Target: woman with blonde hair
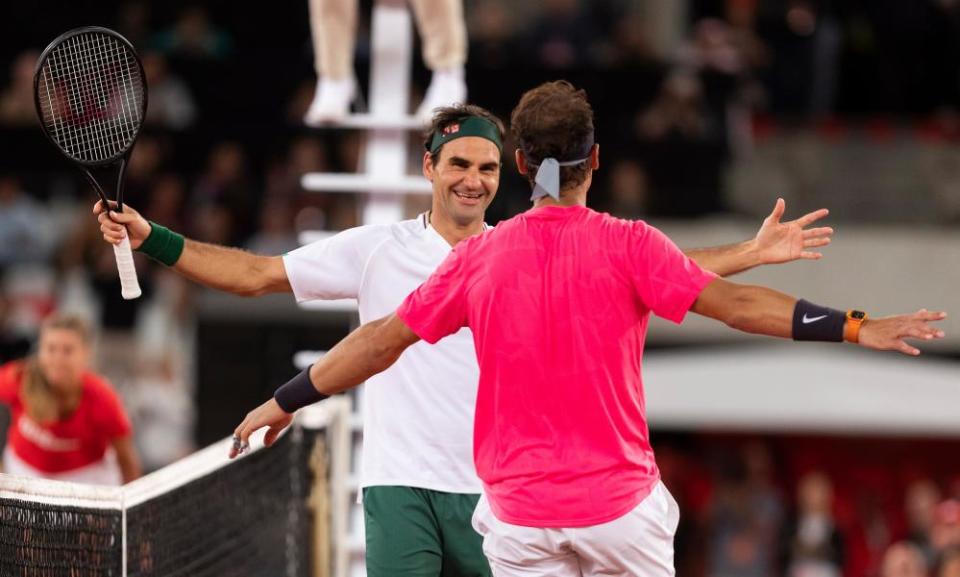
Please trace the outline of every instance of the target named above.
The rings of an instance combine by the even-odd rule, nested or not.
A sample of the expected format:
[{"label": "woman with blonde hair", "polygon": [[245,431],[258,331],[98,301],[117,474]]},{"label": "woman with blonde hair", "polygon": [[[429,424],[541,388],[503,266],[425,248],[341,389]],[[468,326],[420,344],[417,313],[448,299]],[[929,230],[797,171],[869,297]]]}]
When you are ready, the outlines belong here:
[{"label": "woman with blonde hair", "polygon": [[114,485],[133,480],[141,474],[140,464],[132,444],[132,428],[119,398],[105,379],[90,370],[92,335],[87,323],[79,317],[68,315],[52,315],[42,323],[36,353],[29,358],[0,366],[0,403],[9,406],[11,417],[6,447],[3,453],[3,471],[9,474],[85,483]]}]

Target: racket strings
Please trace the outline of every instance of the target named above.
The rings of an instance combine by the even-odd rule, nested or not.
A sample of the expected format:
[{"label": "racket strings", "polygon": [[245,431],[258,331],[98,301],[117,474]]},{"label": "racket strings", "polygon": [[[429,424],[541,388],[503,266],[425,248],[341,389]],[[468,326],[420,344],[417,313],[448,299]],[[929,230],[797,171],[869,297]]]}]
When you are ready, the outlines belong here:
[{"label": "racket strings", "polygon": [[49,135],[69,156],[82,161],[105,161],[119,156],[131,146],[142,122],[142,112],[145,87],[138,61],[126,45],[111,36],[98,33],[84,33],[72,37],[52,49],[42,66],[38,83],[41,115]]}]

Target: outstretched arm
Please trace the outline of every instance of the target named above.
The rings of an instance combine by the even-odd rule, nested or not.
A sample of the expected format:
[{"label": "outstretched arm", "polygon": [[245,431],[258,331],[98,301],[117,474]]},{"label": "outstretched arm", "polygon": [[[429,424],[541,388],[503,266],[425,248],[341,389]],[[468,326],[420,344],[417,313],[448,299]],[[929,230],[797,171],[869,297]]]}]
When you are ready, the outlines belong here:
[{"label": "outstretched arm", "polygon": [[[765,287],[738,284],[716,278],[703,290],[691,309],[697,313],[723,322],[732,328],[751,333],[786,338],[793,338],[794,314],[798,299]],[[905,354],[916,356],[921,352],[908,343],[904,339],[930,340],[945,337],[944,332],[934,327],[931,323],[945,319],[946,313],[929,311],[922,309],[916,313],[869,319],[862,323],[857,344],[874,350],[895,350]]]},{"label": "outstretched arm", "polygon": [[764,221],[755,238],[740,243],[710,248],[685,250],[684,253],[695,261],[702,268],[710,271],[722,277],[730,276],[761,265],[783,263],[799,259],[814,260],[822,258],[822,254],[812,250],[829,244],[833,229],[829,227],[806,228],[829,214],[828,209],[821,209],[807,214],[793,221],[780,222],[785,210],[785,200],[778,199],[772,212]]},{"label": "outstretched arm", "polygon": [[[354,387],[391,366],[406,348],[417,342],[419,338],[395,313],[363,325],[339,343],[309,369],[310,382],[321,395],[328,396]],[[279,434],[292,420],[293,415],[284,411],[274,398],[247,414],[245,420],[235,429],[235,439],[239,439],[239,445],[232,450],[230,456],[234,457],[247,446],[250,434],[263,427],[270,427],[264,441],[268,447],[275,441]]]},{"label": "outstretched arm", "polygon": [[[243,296],[257,296],[270,293],[292,291],[281,256],[273,257],[257,255],[241,250],[185,239],[182,253],[171,268],[187,278],[207,287]],[[104,240],[117,245],[125,235],[129,234],[132,249],[138,249],[150,235],[152,231],[151,224],[135,210],[125,204],[122,213],[113,212],[107,213],[103,210],[102,202],[98,201],[93,210],[98,216]]]}]

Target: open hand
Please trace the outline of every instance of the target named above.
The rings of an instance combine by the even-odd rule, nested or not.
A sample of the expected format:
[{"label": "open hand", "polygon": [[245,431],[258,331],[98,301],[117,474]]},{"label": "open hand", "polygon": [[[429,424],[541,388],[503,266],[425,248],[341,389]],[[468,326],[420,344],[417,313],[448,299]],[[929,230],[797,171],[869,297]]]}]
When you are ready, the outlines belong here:
[{"label": "open hand", "polygon": [[807,229],[806,227],[830,214],[827,209],[821,209],[807,214],[793,221],[780,222],[785,210],[785,200],[778,198],[772,213],[765,219],[754,241],[760,261],[764,264],[784,263],[800,259],[815,260],[822,258],[822,253],[813,250],[827,245],[831,242],[832,228],[826,227]]},{"label": "open hand", "polygon": [[859,337],[859,344],[864,347],[879,350],[895,350],[908,355],[916,356],[920,354],[920,350],[905,342],[905,338],[917,339],[926,341],[945,337],[944,332],[934,327],[929,323],[942,320],[947,316],[945,312],[934,312],[922,309],[916,313],[878,318],[868,318],[860,328]]}]

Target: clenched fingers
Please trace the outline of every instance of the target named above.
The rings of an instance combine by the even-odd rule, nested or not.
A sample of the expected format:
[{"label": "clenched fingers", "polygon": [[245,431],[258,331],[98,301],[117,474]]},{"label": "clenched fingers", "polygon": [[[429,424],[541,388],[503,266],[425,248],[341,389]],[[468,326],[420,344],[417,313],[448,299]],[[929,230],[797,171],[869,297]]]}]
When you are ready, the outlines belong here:
[{"label": "clenched fingers", "polygon": [[252,431],[249,430],[249,422],[252,417],[249,413],[242,423],[234,430],[233,441],[228,457],[232,459],[241,454],[249,448],[249,437]]},{"label": "clenched fingers", "polygon": [[[104,209],[102,200],[98,200],[95,204],[93,208],[93,214],[98,215],[106,212]],[[116,201],[109,201],[109,206],[111,211],[116,209],[117,205]]]}]

